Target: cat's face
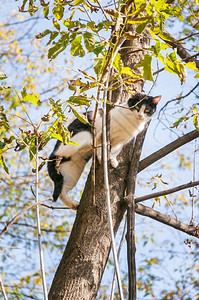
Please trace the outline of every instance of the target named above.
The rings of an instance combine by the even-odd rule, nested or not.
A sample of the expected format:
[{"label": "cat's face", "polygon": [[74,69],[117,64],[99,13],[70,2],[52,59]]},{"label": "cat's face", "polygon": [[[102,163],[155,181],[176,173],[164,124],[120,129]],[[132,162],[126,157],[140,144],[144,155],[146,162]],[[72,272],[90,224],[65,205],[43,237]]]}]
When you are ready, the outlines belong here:
[{"label": "cat's face", "polygon": [[135,115],[138,120],[149,120],[154,113],[155,113],[157,104],[160,101],[161,97],[162,96],[157,96],[155,97],[149,96],[142,94],[136,94],[136,95],[128,100],[128,105],[133,112],[134,110]]}]

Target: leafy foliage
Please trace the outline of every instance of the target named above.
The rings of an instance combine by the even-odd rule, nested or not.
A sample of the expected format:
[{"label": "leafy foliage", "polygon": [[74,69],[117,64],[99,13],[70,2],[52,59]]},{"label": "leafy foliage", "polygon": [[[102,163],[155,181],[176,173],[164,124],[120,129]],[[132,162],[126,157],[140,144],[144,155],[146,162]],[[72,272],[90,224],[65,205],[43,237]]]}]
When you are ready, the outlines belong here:
[{"label": "leafy foliage", "polygon": [[[196,17],[198,13],[197,1],[178,0],[170,4],[163,0],[159,1],[152,0],[145,2],[138,0],[134,1],[130,12],[126,12],[122,9],[128,1],[118,1],[118,7],[111,6],[107,8],[105,2],[103,12],[96,1],[73,0],[69,1],[58,0],[48,1],[18,0],[19,12],[11,18],[15,21],[20,19],[18,30],[6,20],[0,27],[0,35],[3,46],[0,55],[0,82],[0,149],[1,189],[0,196],[3,201],[0,214],[2,222],[6,222],[35,199],[31,189],[34,185],[35,155],[36,151],[35,142],[38,138],[40,155],[39,162],[40,180],[39,184],[42,197],[51,195],[51,187],[44,168],[51,146],[52,139],[58,139],[65,144],[70,143],[70,134],[67,128],[67,122],[75,116],[83,123],[89,122],[80,111],[83,105],[87,108],[100,99],[95,96],[96,89],[103,90],[107,80],[107,69],[121,39],[132,40],[140,39],[144,30],[148,28],[152,46],[146,49],[141,60],[135,67],[125,67],[120,54],[116,55],[113,63],[115,83],[110,85],[111,91],[122,85],[131,93],[135,93],[134,84],[140,80],[154,83],[154,72],[159,72],[159,63],[167,75],[175,74],[183,85],[190,71],[198,78],[198,70],[194,61],[188,62],[180,57],[171,43],[187,44],[192,51],[198,51],[196,41],[199,24]],[[37,231],[35,225],[35,210],[29,210],[5,236],[5,241],[1,246],[2,271],[9,299],[24,299],[27,295],[35,298],[42,294],[39,268],[32,258],[32,253],[36,252],[37,240],[36,242]],[[190,294],[198,294],[197,264],[188,265],[184,278],[173,280],[172,288],[156,289],[156,282],[162,280],[155,270],[163,262],[154,254],[141,261],[137,285],[143,298],[148,296],[171,300],[179,296],[187,300]],[[71,229],[71,215],[64,210],[62,212],[52,211],[46,207],[41,207],[41,222],[44,253],[53,256],[54,264],[49,263],[47,270],[49,282],[65,245],[67,232]],[[176,131],[184,129],[189,121],[198,131],[198,104],[194,103],[176,115],[171,127]],[[168,204],[178,203],[179,211],[183,212],[189,202],[186,197],[180,196],[173,201],[164,197],[155,199],[152,204],[168,208]],[[34,36],[29,25],[28,33],[19,38],[19,33],[24,31],[24,24],[34,21],[34,17],[43,16],[46,22],[38,23]],[[69,56],[73,58],[71,65],[78,65],[77,76],[73,75],[66,68],[63,74],[59,67],[55,74],[56,64],[68,66],[70,62]],[[190,159],[180,154],[177,159],[181,171],[190,169]],[[152,175],[153,190],[167,184],[162,175]],[[153,238],[141,233],[143,248],[155,243]],[[173,27],[173,21],[184,28],[173,36],[169,29]],[[85,71],[79,66],[79,62],[93,62],[93,68]],[[198,244],[192,240],[194,263],[198,256]],[[16,259],[16,273],[13,279],[13,263]],[[136,52],[143,51],[143,49],[129,49]],[[27,266],[21,263],[26,258]],[[30,44],[29,35],[32,35],[31,48]],[[72,94],[65,94],[66,88]],[[144,188],[149,188],[150,180]],[[177,270],[176,278],[180,276]],[[175,254],[169,261],[174,260]],[[124,273],[124,286],[126,282]]]}]

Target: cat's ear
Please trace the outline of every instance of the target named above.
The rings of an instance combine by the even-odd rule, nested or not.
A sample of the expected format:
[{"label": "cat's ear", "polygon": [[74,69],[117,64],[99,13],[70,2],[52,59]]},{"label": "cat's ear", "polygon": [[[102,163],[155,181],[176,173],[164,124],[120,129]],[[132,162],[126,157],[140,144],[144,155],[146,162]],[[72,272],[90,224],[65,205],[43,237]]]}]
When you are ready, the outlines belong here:
[{"label": "cat's ear", "polygon": [[162,96],[156,96],[155,98],[154,96],[152,101],[155,105],[156,104],[160,101]]}]

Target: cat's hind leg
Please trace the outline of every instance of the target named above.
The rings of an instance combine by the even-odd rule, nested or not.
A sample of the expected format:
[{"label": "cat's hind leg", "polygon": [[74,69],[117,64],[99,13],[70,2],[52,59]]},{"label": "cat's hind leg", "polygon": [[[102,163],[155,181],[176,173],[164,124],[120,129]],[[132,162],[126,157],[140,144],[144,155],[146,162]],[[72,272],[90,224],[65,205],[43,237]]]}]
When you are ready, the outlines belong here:
[{"label": "cat's hind leg", "polygon": [[70,198],[69,197],[66,192],[62,191],[62,192],[59,197],[60,197],[60,198],[65,204],[65,205],[71,209],[76,210],[78,208],[79,204],[80,203]]},{"label": "cat's hind leg", "polygon": [[121,152],[123,145],[121,144],[117,144],[116,146],[111,148],[110,155],[110,161],[113,168],[116,168],[118,165],[119,164],[117,160],[117,155]]}]

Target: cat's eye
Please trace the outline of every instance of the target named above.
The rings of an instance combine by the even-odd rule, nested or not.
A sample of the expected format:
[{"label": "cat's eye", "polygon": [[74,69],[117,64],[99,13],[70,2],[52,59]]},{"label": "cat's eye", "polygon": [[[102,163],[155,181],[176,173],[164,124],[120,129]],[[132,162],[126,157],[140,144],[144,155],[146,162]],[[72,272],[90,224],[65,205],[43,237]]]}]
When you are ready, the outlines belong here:
[{"label": "cat's eye", "polygon": [[135,109],[138,110],[139,110],[139,106],[135,106]]},{"label": "cat's eye", "polygon": [[145,109],[146,114],[147,113],[150,112],[150,109]]}]

